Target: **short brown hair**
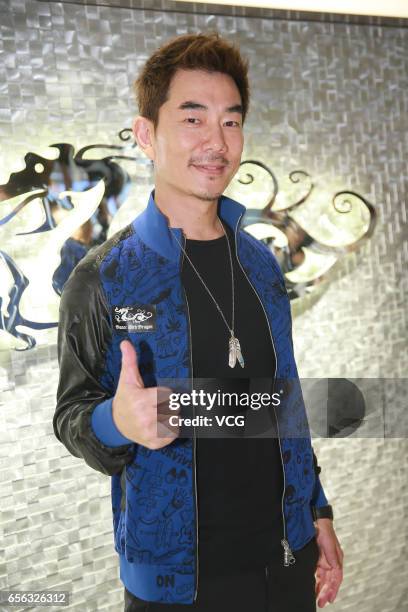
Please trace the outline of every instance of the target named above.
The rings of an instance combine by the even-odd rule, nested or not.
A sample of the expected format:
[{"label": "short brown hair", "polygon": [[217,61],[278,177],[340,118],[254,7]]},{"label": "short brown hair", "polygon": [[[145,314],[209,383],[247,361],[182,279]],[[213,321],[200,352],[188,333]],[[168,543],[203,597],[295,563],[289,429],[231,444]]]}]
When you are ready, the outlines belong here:
[{"label": "short brown hair", "polygon": [[244,122],[248,110],[249,102],[248,61],[242,57],[238,48],[232,43],[224,38],[215,30],[207,33],[187,34],[175,37],[171,39],[152,54],[145,64],[134,85],[140,115],[152,121],[155,129],[158,125],[159,109],[167,100],[171,80],[178,69],[195,69],[220,72],[231,76],[235,82],[240,93],[243,110],[242,121]]}]

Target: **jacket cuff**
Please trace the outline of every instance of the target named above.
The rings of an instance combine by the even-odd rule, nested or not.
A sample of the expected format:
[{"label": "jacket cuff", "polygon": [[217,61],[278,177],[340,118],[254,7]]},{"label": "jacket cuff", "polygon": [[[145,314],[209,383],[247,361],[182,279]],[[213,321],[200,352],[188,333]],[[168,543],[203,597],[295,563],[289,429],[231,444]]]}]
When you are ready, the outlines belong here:
[{"label": "jacket cuff", "polygon": [[109,398],[96,405],[92,413],[91,418],[92,429],[97,437],[104,445],[114,447],[133,443],[133,441],[129,439],[120,432],[113,421],[112,410],[112,406],[113,398]]},{"label": "jacket cuff", "polygon": [[329,503],[327,499],[323,488],[318,475],[316,473],[316,481],[311,502],[311,505],[318,507],[329,505]]}]

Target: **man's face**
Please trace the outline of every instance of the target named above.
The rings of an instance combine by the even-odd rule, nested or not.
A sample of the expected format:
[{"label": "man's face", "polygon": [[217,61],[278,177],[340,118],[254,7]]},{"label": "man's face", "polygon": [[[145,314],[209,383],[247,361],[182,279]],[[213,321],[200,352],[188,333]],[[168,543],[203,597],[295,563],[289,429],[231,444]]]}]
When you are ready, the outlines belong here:
[{"label": "man's face", "polygon": [[177,192],[207,200],[217,199],[224,191],[239,168],[243,148],[242,109],[239,91],[233,79],[228,75],[218,72],[210,73],[200,70],[179,70],[175,74],[170,85],[168,99],[160,108],[158,125],[152,139],[152,152],[151,157],[154,161],[155,183],[163,191]]}]

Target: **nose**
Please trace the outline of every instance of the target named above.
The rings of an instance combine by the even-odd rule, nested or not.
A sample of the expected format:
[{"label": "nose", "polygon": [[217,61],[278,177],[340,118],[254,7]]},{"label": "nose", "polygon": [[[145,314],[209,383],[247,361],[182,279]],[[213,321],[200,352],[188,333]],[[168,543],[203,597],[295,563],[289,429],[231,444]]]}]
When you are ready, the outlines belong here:
[{"label": "nose", "polygon": [[209,127],[205,140],[204,146],[204,150],[208,151],[225,152],[227,149],[224,133],[221,126],[217,124]]}]

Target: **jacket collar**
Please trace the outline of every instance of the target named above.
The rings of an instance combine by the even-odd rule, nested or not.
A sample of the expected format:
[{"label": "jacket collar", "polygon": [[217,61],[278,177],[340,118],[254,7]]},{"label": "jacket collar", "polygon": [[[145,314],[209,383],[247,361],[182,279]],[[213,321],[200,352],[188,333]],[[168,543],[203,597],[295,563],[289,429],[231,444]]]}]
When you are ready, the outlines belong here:
[{"label": "jacket collar", "polygon": [[[169,228],[167,217],[162,212],[158,207],[154,198],[154,188],[150,194],[147,206],[134,220],[132,226],[142,241],[150,248],[171,261],[178,262],[181,252],[179,245],[173,234],[175,234],[179,242],[183,245],[184,243],[182,228]],[[218,201],[218,215],[224,221],[235,231],[242,215],[246,209],[244,205],[226,196],[221,195]]]}]

